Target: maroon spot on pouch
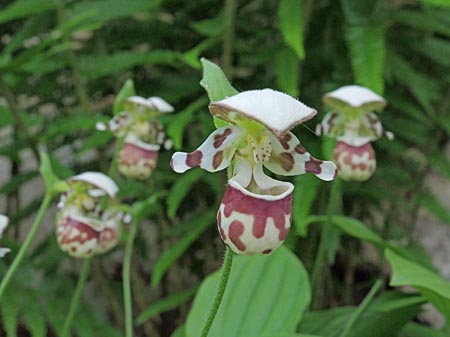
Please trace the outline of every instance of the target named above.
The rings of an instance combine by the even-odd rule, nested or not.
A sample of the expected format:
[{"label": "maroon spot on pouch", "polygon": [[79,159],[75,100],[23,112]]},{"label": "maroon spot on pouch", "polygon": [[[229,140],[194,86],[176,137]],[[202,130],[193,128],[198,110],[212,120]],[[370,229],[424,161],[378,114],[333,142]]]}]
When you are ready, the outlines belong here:
[{"label": "maroon spot on pouch", "polygon": [[212,163],[213,168],[216,169],[219,167],[223,160],[223,151],[219,151],[214,155]]},{"label": "maroon spot on pouch", "polygon": [[267,249],[262,252],[262,253],[266,255],[271,253],[272,251],[272,249]]},{"label": "maroon spot on pouch", "polygon": [[214,137],[214,142],[213,144],[214,148],[219,148],[224,143],[227,138],[232,132],[232,130],[230,129],[225,129],[223,134],[216,134]]},{"label": "maroon spot on pouch", "polygon": [[320,174],[322,171],[321,164],[324,162],[321,160],[319,160],[311,156],[310,160],[305,163],[305,170],[314,174]]},{"label": "maroon spot on pouch", "polygon": [[305,154],[307,152],[305,148],[300,144],[299,144],[295,147],[294,151],[299,154]]},{"label": "maroon spot on pouch", "polygon": [[229,231],[229,235],[230,239],[236,247],[239,250],[243,252],[246,248],[245,244],[241,241],[240,237],[244,232],[244,226],[241,221],[235,220],[230,224]]},{"label": "maroon spot on pouch", "polygon": [[284,170],[288,172],[292,170],[294,166],[294,159],[293,155],[289,152],[284,152],[280,154],[280,156],[281,164]]},{"label": "maroon spot on pouch", "polygon": [[198,150],[191,153],[188,153],[186,157],[186,165],[189,167],[195,167],[200,166],[203,155],[201,151]]}]

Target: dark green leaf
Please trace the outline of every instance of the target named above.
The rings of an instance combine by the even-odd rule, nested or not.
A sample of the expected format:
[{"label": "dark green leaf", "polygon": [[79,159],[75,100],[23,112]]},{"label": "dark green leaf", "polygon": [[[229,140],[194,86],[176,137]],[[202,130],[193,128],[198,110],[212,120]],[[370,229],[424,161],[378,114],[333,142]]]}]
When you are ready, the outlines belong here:
[{"label": "dark green leaf", "polygon": [[303,46],[303,0],[280,0],[278,10],[278,19],[281,33],[285,42],[295,53],[298,59],[304,59],[305,53]]}]

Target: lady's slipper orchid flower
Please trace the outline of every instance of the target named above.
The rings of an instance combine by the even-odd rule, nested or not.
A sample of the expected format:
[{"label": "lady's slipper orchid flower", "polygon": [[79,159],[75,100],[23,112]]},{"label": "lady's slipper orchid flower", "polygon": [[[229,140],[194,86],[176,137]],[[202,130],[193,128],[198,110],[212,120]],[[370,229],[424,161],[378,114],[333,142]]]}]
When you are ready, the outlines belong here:
[{"label": "lady's slipper orchid flower", "polygon": [[173,112],[173,107],[162,99],[158,97],[151,97],[147,99],[135,95],[124,100],[122,105],[125,110],[113,118],[108,124],[98,123],[96,127],[100,130],[110,129],[117,137],[125,137],[123,146],[120,151],[118,159],[118,168],[120,172],[126,176],[143,180],[148,178],[152,173],[157,163],[160,146],[164,144],[166,148],[170,147],[170,141],[165,139],[165,134],[162,126],[156,119],[157,115]]},{"label": "lady's slipper orchid flower", "polygon": [[218,228],[223,241],[237,254],[268,254],[281,245],[288,233],[291,224],[292,206],[292,192],[294,187],[291,183],[276,180],[269,177],[263,172],[263,166],[277,174],[288,176],[311,172],[324,181],[332,180],[336,174],[336,167],[334,163],[316,159],[307,152],[293,133],[289,132],[291,128],[313,117],[317,112],[295,99],[283,93],[268,89],[243,92],[220,101],[211,103],[209,108],[212,115],[230,123],[229,125],[218,129],[212,133],[198,149],[190,153],[177,152],[172,157],[171,166],[175,171],[181,173],[194,167],[200,167],[211,172],[219,171],[231,165],[232,175],[217,215]]},{"label": "lady's slipper orchid flower", "polygon": [[74,257],[84,258],[104,253],[112,249],[119,241],[121,228],[124,221],[124,214],[118,208],[113,199],[118,190],[116,185],[108,176],[95,172],[87,172],[73,177],[68,180],[70,188],[62,197],[58,205],[59,209],[56,231],[57,241],[61,249],[65,252]]},{"label": "lady's slipper orchid flower", "polygon": [[393,138],[392,132],[385,131],[374,110],[379,110],[385,107],[386,103],[385,99],[367,88],[355,85],[342,87],[325,95],[323,99],[324,103],[334,109],[334,110],[327,114],[321,123],[316,127],[316,133],[328,135],[337,139],[337,144],[334,151],[333,158],[339,170],[339,175],[343,180],[365,181],[371,177],[376,167],[375,153],[372,147],[371,142],[379,138],[385,134],[389,140]]},{"label": "lady's slipper orchid flower", "polygon": [[[0,214],[0,239],[2,236],[2,234],[5,229],[7,226],[9,221],[8,217],[5,216]],[[0,247],[0,258],[4,257],[10,250],[9,248],[4,248]]]}]

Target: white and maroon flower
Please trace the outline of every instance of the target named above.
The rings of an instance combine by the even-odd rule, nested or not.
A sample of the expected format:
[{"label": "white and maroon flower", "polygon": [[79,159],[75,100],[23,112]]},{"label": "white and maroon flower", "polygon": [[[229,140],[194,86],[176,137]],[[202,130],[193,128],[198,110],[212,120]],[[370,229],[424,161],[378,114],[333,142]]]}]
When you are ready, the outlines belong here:
[{"label": "white and maroon flower", "polygon": [[[2,236],[2,234],[9,222],[9,218],[4,215],[0,214],[0,239]],[[4,257],[6,254],[10,252],[10,249],[8,248],[4,248],[0,247],[0,258]]]},{"label": "white and maroon flower", "polygon": [[115,202],[114,197],[118,190],[117,185],[107,176],[101,173],[95,172],[87,172],[68,179],[69,189],[66,193],[62,195],[58,206],[60,210],[57,217],[56,228],[56,235],[58,244],[63,251],[74,257],[84,258],[104,253],[112,249],[117,243],[119,239],[122,225],[125,215],[118,208]]},{"label": "white and maroon flower", "polygon": [[324,134],[337,139],[337,144],[333,154],[333,158],[338,168],[339,176],[345,180],[365,181],[371,177],[376,167],[375,153],[370,143],[384,135],[389,139],[393,139],[393,135],[390,131],[385,131],[377,116],[373,111],[379,110],[385,107],[386,103],[385,99],[367,88],[355,85],[351,85],[342,87],[323,96],[323,102],[335,110],[328,113],[320,124],[316,128],[316,134]]},{"label": "white and maroon flower", "polygon": [[212,133],[198,149],[190,153],[177,152],[172,157],[171,166],[176,172],[181,173],[194,167],[200,167],[211,172],[219,171],[231,165],[233,172],[217,215],[219,232],[225,243],[235,252],[241,254],[252,254],[269,253],[281,245],[288,233],[291,224],[292,206],[292,192],[294,187],[291,183],[279,181],[266,176],[262,166],[277,174],[289,176],[311,172],[324,181],[332,180],[336,174],[336,166],[333,162],[319,160],[310,155],[302,146],[296,136],[288,131],[293,127],[313,117],[317,112],[290,96],[270,89],[243,92],[218,102],[211,103],[209,107],[212,115],[230,123],[229,125],[218,129]]},{"label": "white and maroon flower", "polygon": [[103,215],[98,219],[91,217],[79,215],[70,208],[62,214],[57,226],[56,233],[57,241],[61,249],[68,254],[74,257],[81,258],[86,258],[91,256],[105,253],[115,247],[119,240],[122,224],[122,218],[123,216],[121,212],[116,212],[112,214]]},{"label": "white and maroon flower", "polygon": [[122,174],[131,178],[146,179],[151,175],[157,163],[159,150],[162,144],[166,148],[170,148],[170,141],[166,139],[162,125],[156,119],[157,115],[173,112],[173,107],[162,99],[158,97],[151,97],[146,99],[142,97],[132,96],[123,101],[122,105],[125,110],[110,120],[109,124],[97,123],[97,129],[102,130],[108,129],[113,132],[116,137],[125,137],[124,145],[120,151],[118,162],[118,169]]}]

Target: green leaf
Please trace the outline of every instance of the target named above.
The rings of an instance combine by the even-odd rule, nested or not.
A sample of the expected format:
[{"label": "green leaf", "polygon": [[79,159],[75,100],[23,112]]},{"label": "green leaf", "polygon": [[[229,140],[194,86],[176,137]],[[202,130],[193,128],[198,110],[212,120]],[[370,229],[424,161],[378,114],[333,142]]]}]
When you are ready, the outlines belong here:
[{"label": "green leaf", "polygon": [[[234,257],[230,278],[222,301],[208,337],[241,337],[265,335],[288,335],[294,333],[304,311],[309,304],[311,295],[308,276],[303,266],[296,256],[283,246],[268,256],[261,255],[251,256],[238,255]],[[202,284],[195,298],[193,305],[186,322],[186,337],[198,337],[211,307],[220,277],[220,270],[207,278]]]},{"label": "green leaf", "polygon": [[205,173],[201,170],[192,170],[185,173],[178,178],[175,182],[172,187],[169,195],[167,199],[167,214],[170,219],[173,219],[175,216],[179,206],[189,191],[193,184],[200,180]]},{"label": "green leaf", "polygon": [[450,213],[448,209],[433,195],[429,193],[425,193],[419,197],[419,201],[420,205],[427,209],[429,212],[435,216],[441,221],[446,224],[450,224]]},{"label": "green leaf", "polygon": [[450,7],[450,0],[422,0],[420,1],[426,4],[434,5],[439,6]]},{"label": "green leaf", "polygon": [[46,322],[42,314],[41,308],[40,308],[36,299],[32,299],[27,301],[23,304],[23,315],[25,323],[27,327],[30,332],[32,337],[43,337],[47,336],[47,329]]},{"label": "green leaf", "polygon": [[224,13],[222,10],[219,14],[212,18],[194,22],[190,24],[193,29],[198,33],[204,36],[209,37],[217,37],[221,36],[225,29],[225,18]]},{"label": "green leaf", "polygon": [[303,237],[307,235],[307,227],[310,222],[308,216],[311,212],[312,207],[317,195],[319,188],[320,181],[314,176],[305,174],[306,175],[301,175],[295,178],[295,188],[293,194],[293,223],[295,227],[298,234]]},{"label": "green leaf", "polygon": [[181,150],[182,146],[183,135],[187,125],[192,121],[194,113],[198,111],[203,108],[206,109],[207,102],[205,98],[200,98],[195,101],[186,107],[185,109],[174,114],[166,130],[167,134],[173,141],[175,150]]},{"label": "green leaf", "polygon": [[40,167],[39,169],[40,173],[44,180],[46,188],[47,193],[49,193],[56,192],[55,188],[57,188],[62,187],[58,178],[54,173],[51,164],[48,154],[42,151],[41,153],[40,151]]},{"label": "green leaf", "polygon": [[151,284],[153,288],[157,287],[168,268],[172,265],[211,224],[215,218],[215,211],[210,211],[208,212],[190,219],[189,222],[194,222],[195,225],[190,232],[189,232],[177,241],[173,246],[168,249],[166,249],[156,262],[153,269]]},{"label": "green leaf", "polygon": [[10,290],[5,292],[0,306],[2,323],[4,329],[6,333],[6,337],[17,337],[17,330],[18,320],[19,306],[18,302],[19,298],[14,291]]},{"label": "green leaf", "polygon": [[384,85],[383,76],[386,51],[385,42],[385,25],[381,23],[370,23],[370,24],[358,26],[350,25],[347,26],[345,35],[350,51],[352,68],[355,78],[355,82],[360,85],[365,86],[380,94],[383,94]]},{"label": "green leaf", "polygon": [[404,327],[399,335],[399,337],[447,337],[447,335],[442,332],[426,326],[413,322],[409,322]]},{"label": "green leaf", "polygon": [[122,102],[128,97],[136,95],[134,84],[134,82],[130,79],[128,79],[124,84],[117,95],[114,101],[113,108],[113,115],[118,115],[122,110]]},{"label": "green leaf", "polygon": [[203,76],[200,84],[206,91],[211,102],[219,101],[231,96],[235,95],[239,92],[234,88],[232,86],[219,66],[215,64],[204,58],[202,58],[201,61],[203,68]]},{"label": "green leaf", "polygon": [[[201,61],[203,68],[203,76],[200,84],[207,92],[209,98],[211,102],[219,101],[226,98],[234,95],[239,92],[234,88],[232,86],[219,66],[215,64],[204,58],[202,58]],[[228,125],[228,123],[218,118],[214,117],[214,121],[216,128],[219,128]]]},{"label": "green leaf", "polygon": [[285,42],[295,53],[298,59],[301,60],[305,57],[305,52],[303,46],[303,0],[280,0],[278,10],[278,17],[280,29],[282,35]]},{"label": "green leaf", "polygon": [[141,325],[147,320],[161,313],[171,310],[188,301],[196,294],[197,288],[192,289],[177,293],[169,296],[158,301],[150,306],[138,315],[135,321],[137,325]]},{"label": "green leaf", "polygon": [[370,229],[362,222],[356,219],[349,217],[337,215],[333,215],[331,218],[331,222],[341,230],[349,235],[354,237],[358,239],[368,241],[379,246],[385,247],[387,244],[380,236]]},{"label": "green leaf", "polygon": [[155,12],[158,7],[162,2],[162,0],[135,0],[131,1],[113,0],[102,0],[92,1],[85,2],[76,2],[73,7],[67,10],[66,14],[68,18],[79,15],[83,13],[90,12],[92,13],[83,25],[90,25],[103,23],[108,21],[125,17],[138,13],[149,12],[147,13]]},{"label": "green leaf", "polygon": [[275,59],[275,70],[277,87],[282,91],[294,97],[298,97],[299,70],[299,62],[296,56],[292,50],[285,48],[283,48],[276,54]]},{"label": "green leaf", "polygon": [[166,50],[153,50],[146,53],[141,53],[130,51],[118,51],[110,55],[92,55],[80,56],[79,65],[80,69],[88,79],[95,79],[114,74],[119,73],[134,66],[154,64],[167,65],[174,65],[180,56],[177,52]]},{"label": "green leaf", "polygon": [[[361,315],[352,328],[347,337],[367,337],[396,336],[396,333],[401,330],[404,325],[416,316],[420,309],[421,302],[411,300],[411,303],[407,303],[405,299],[416,298],[408,295],[397,292],[390,291],[384,293],[374,300]],[[316,334],[325,337],[338,337],[344,329],[348,321],[355,313],[356,307],[341,307],[331,309],[306,313],[299,326],[299,331],[303,333]],[[403,301],[403,305],[397,304]]]},{"label": "green leaf", "polygon": [[416,287],[447,319],[450,319],[450,283],[437,274],[417,264],[398,255],[388,248],[385,252],[385,254],[392,267],[393,273],[390,283],[391,286],[399,286],[408,285]]},{"label": "green leaf", "polygon": [[56,2],[51,0],[16,0],[8,6],[0,11],[0,24],[16,19],[25,17],[33,15],[56,8]]}]

